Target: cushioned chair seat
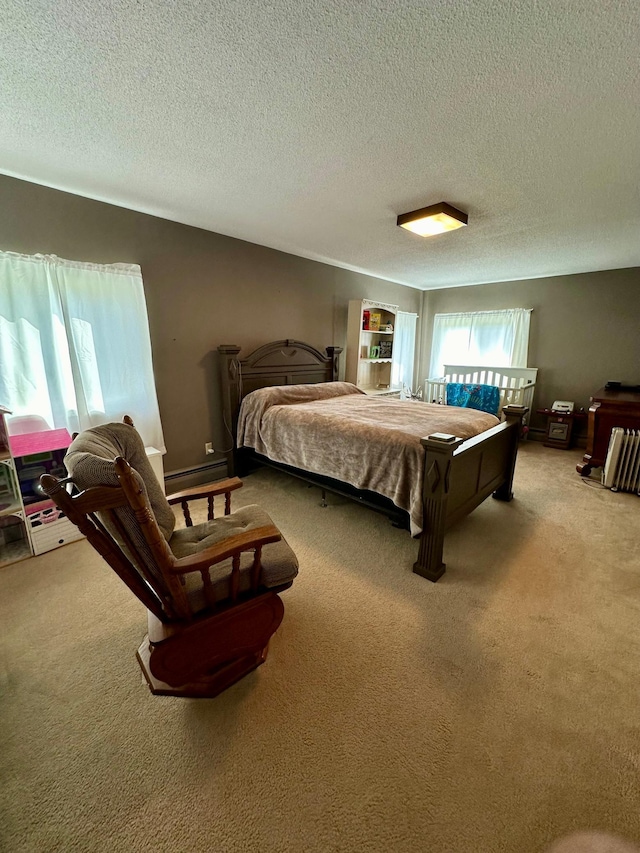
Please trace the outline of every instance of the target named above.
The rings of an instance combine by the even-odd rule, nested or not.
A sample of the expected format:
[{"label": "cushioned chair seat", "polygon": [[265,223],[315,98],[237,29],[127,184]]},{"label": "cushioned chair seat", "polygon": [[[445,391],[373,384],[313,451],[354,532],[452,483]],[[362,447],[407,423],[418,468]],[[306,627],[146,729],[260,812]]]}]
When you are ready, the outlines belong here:
[{"label": "cushioned chair seat", "polygon": [[[239,533],[272,524],[272,520],[266,511],[256,505],[250,505],[235,510],[232,514],[186,528],[175,529],[168,545],[177,558],[187,557],[205,550],[209,547]],[[279,542],[267,544],[262,551],[260,584],[268,588],[276,588],[289,583],[297,576],[298,564],[295,554],[283,537]],[[214,585],[216,600],[221,602],[228,598],[232,561],[228,559],[212,567],[209,572]],[[186,589],[193,612],[197,612],[207,607],[199,575],[189,574],[186,581]],[[249,572],[252,562],[252,555],[245,553],[241,555],[239,592],[248,591],[250,584]]]}]

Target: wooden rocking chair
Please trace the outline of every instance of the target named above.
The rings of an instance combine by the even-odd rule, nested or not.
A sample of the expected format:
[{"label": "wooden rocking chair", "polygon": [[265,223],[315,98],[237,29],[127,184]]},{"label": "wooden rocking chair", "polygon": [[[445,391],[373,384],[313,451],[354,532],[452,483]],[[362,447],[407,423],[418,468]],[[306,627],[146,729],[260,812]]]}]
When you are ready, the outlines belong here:
[{"label": "wooden rocking chair", "polygon": [[[265,661],[269,640],[282,621],[284,608],[278,593],[292,585],[298,567],[295,555],[265,511],[254,505],[230,512],[231,492],[243,486],[238,478],[227,479],[165,497],[146,455],[144,445],[130,418],[123,423],[102,425],[76,435],[64,460],[70,477],[60,480],[48,474],[41,477],[42,488],[78,528],[148,610],[148,633],[136,655],[153,694],[198,697],[214,697]],[[208,499],[208,521],[194,526],[189,511],[189,500]],[[173,504],[182,504],[186,527],[176,530]],[[224,495],[224,515],[214,519],[214,497]]]}]

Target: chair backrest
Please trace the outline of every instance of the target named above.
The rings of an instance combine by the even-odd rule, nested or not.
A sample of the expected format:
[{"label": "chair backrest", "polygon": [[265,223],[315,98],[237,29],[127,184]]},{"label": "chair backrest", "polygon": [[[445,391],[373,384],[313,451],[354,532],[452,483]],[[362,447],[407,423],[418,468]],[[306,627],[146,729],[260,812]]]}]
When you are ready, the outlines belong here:
[{"label": "chair backrest", "polygon": [[90,428],[76,435],[68,449],[64,460],[65,466],[78,488],[84,489],[97,485],[119,485],[119,481],[115,461],[118,457],[124,458],[134,470],[147,495],[156,520],[167,542],[175,528],[175,517],[150,463],[142,439],[128,417],[125,423],[112,423]]},{"label": "chair backrest", "polygon": [[161,489],[148,460],[142,440],[133,425],[113,423],[88,429],[75,437],[64,459],[70,476],[63,481],[46,474],[40,479],[43,489],[78,528],[147,608],[164,623],[189,616],[189,608],[179,579],[168,571],[174,560],[167,544],[175,524],[175,516]]}]

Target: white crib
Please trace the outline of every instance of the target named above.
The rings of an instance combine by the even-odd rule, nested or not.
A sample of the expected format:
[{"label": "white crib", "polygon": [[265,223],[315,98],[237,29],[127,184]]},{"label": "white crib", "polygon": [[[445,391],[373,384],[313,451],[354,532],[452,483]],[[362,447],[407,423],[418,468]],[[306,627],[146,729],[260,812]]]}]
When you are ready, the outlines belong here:
[{"label": "white crib", "polygon": [[531,411],[533,406],[533,399],[537,377],[538,368],[493,367],[488,366],[445,365],[443,377],[425,380],[425,402],[446,403],[446,386],[448,382],[452,382],[468,384],[483,384],[497,386],[500,391],[500,400],[499,411],[507,404],[527,406]]}]

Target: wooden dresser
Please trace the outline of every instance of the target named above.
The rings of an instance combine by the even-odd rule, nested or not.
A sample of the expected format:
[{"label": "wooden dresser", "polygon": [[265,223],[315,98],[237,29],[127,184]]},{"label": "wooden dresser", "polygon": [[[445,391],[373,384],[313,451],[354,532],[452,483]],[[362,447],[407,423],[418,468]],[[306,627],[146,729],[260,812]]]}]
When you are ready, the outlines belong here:
[{"label": "wooden dresser", "polygon": [[589,476],[592,468],[603,466],[606,458],[611,432],[614,426],[629,429],[640,429],[640,387],[632,388],[608,389],[604,386],[592,396],[588,416],[588,432],[586,452],[581,463],[577,464],[577,471],[583,476]]}]

